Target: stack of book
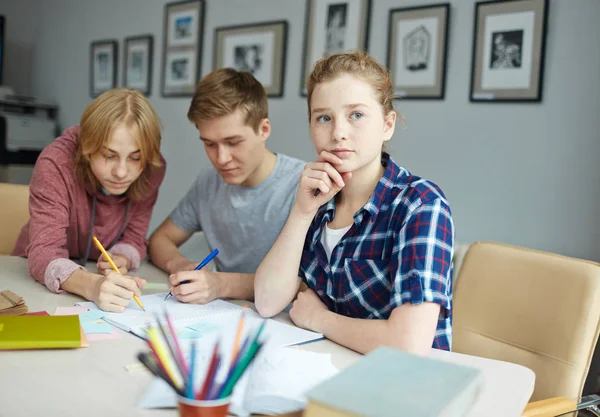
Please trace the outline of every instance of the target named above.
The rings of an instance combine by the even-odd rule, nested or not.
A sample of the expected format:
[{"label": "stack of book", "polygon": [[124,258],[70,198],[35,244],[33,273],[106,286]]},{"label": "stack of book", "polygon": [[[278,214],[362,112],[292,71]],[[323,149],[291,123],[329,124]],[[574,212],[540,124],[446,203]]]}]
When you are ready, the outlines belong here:
[{"label": "stack of book", "polygon": [[3,290],[5,291],[0,291],[0,316],[14,316],[21,315],[27,312],[28,308],[23,298],[19,296],[8,290]]}]

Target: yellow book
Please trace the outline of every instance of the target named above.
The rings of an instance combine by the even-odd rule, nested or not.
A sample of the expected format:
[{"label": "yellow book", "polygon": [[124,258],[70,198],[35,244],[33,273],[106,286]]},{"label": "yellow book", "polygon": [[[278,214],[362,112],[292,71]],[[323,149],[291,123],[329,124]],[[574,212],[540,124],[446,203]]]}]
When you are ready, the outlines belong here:
[{"label": "yellow book", "polygon": [[21,349],[69,348],[82,347],[81,331],[79,317],[75,315],[71,316],[10,316],[0,317],[0,350]]}]

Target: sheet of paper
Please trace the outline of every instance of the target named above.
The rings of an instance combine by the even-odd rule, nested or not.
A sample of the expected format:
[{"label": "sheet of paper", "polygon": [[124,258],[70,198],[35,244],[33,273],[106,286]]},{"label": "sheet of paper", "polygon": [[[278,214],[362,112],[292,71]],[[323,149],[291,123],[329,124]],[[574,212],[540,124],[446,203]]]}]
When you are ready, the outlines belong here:
[{"label": "sheet of paper", "polygon": [[[277,414],[295,411],[304,407],[306,403],[306,392],[322,381],[334,375],[338,372],[331,362],[330,354],[315,353],[293,348],[272,348],[261,353],[244,377],[236,386],[232,398],[230,411],[236,415],[245,416],[251,413]],[[139,406],[143,408],[176,408],[178,399],[172,389],[162,380],[155,378],[149,387],[144,393],[139,402]],[[204,376],[205,369],[201,367],[196,375]],[[196,384],[201,384],[202,378]],[[205,356],[206,349],[202,348]]]},{"label": "sheet of paper", "polygon": [[73,307],[57,307],[55,310],[53,315],[57,316],[72,315],[78,315],[82,313],[88,312],[88,308],[83,306],[75,306]]},{"label": "sheet of paper", "polygon": [[85,322],[90,322],[98,320],[103,318],[106,314],[107,313],[101,310],[90,310],[79,314],[80,320],[80,321]]},{"label": "sheet of paper", "polygon": [[[164,317],[165,309],[173,321],[176,321],[181,324],[188,324],[193,323],[203,318],[220,316],[243,311],[242,307],[222,300],[215,300],[207,304],[202,305],[181,303],[175,297],[170,297],[166,300],[164,299],[167,293],[140,296],[140,298],[146,310],[144,312],[132,299],[129,305],[123,313],[106,313],[104,320],[126,331],[131,331],[136,328],[140,328],[156,322],[156,316]],[[83,302],[77,304],[92,310],[98,310],[97,306],[91,302]]]},{"label": "sheet of paper", "polygon": [[100,322],[101,323],[93,322],[81,322],[81,325],[86,335],[91,334],[108,334],[112,333],[113,329],[108,323]]}]

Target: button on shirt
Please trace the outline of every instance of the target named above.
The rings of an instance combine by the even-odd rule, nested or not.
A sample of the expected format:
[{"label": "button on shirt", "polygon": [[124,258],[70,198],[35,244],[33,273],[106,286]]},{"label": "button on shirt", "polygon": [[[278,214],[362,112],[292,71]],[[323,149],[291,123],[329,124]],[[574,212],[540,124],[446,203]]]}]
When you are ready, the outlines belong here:
[{"label": "button on shirt", "polygon": [[453,222],[449,205],[441,189],[430,181],[412,175],[406,170],[398,166],[388,154],[384,153],[381,160],[385,170],[369,200],[354,216],[354,223],[334,248],[329,259],[321,242],[321,235],[329,222],[335,218],[335,203],[334,198],[319,209],[307,233],[300,265],[299,275],[327,306],[329,310],[348,317],[367,319],[388,319],[394,308],[405,303],[417,304],[432,302],[441,305],[433,347],[439,349],[450,350],[452,337],[452,262],[454,238]]}]

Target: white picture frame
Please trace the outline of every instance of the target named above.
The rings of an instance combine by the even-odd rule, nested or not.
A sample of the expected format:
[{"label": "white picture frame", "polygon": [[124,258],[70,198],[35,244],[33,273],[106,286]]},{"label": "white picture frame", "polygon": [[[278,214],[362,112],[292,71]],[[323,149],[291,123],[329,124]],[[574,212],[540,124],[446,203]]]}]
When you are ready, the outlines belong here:
[{"label": "white picture frame", "polygon": [[282,97],[284,93],[288,22],[284,20],[215,28],[214,69],[229,67],[241,71],[251,72],[254,76],[265,88],[268,97]]},{"label": "white picture frame", "polygon": [[302,63],[300,95],[306,97],[306,81],[315,62],[329,54],[351,50],[360,50],[367,51],[371,8],[371,0],[308,0],[305,22],[304,56]]},{"label": "white picture frame", "polygon": [[139,35],[125,38],[124,43],[124,60],[123,83],[124,87],[138,90],[148,97],[151,93],[153,68],[153,35]]}]

